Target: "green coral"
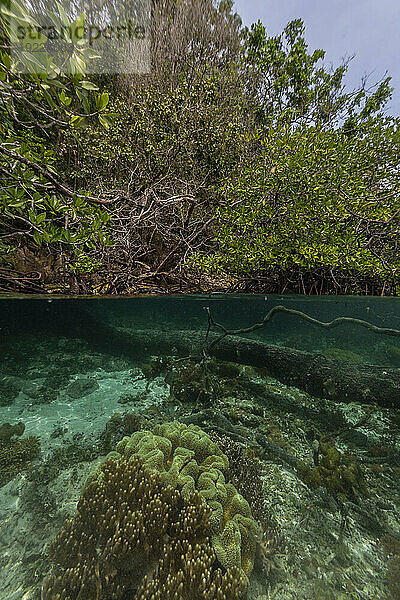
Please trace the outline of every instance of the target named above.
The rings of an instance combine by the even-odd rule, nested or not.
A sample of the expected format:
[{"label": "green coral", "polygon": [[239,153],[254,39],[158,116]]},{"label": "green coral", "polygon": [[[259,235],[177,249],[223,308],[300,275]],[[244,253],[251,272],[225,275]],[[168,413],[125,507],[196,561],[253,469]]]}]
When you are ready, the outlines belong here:
[{"label": "green coral", "polygon": [[170,385],[171,395],[181,402],[206,402],[210,400],[212,395],[206,384],[206,373],[203,365],[190,360],[185,363],[180,363],[179,367],[174,369],[166,380]]},{"label": "green coral", "polygon": [[368,494],[361,467],[351,459],[349,455],[339,452],[333,444],[327,443],[320,443],[318,448],[319,456],[318,465],[311,467],[300,461],[297,466],[298,473],[304,482],[311,488],[315,488],[321,486],[326,487],[329,492],[334,495],[341,495],[347,497],[354,497],[359,493]]},{"label": "green coral", "polygon": [[85,488],[79,500],[74,518],[66,521],[61,531],[49,546],[48,553],[54,566],[42,583],[41,596],[43,600],[146,600],[245,600],[248,580],[238,567],[222,570],[209,539],[209,519],[211,511],[198,492],[185,499],[179,490],[163,484],[159,474],[146,468],[138,454],[107,459],[99,468],[96,475]]},{"label": "green coral", "polygon": [[[239,566],[248,575],[253,569],[255,549],[256,544],[254,535],[258,533],[258,526],[252,516],[250,507],[248,503],[232,484],[225,484],[225,497],[208,503],[213,510],[211,517],[211,526],[214,533],[211,539],[214,547],[215,552],[221,564],[227,568],[235,566]],[[222,512],[218,509],[222,506]],[[215,519],[218,514],[219,519]]]},{"label": "green coral", "polygon": [[197,490],[212,510],[210,522],[211,526],[211,540],[218,559],[225,568],[236,566],[241,568],[247,576],[253,568],[258,525],[252,517],[249,504],[238,492],[234,486],[225,482],[224,471],[228,470],[229,462],[227,457],[202,429],[194,425],[187,425],[177,422],[170,422],[155,427],[153,431],[142,431],[134,433],[131,437],[125,437],[117,446],[117,453],[127,456],[139,455],[147,468],[158,473],[163,482],[179,489],[186,499]]},{"label": "green coral", "polygon": [[18,423],[14,426],[6,423],[0,427],[0,487],[8,482],[17,474],[30,466],[30,461],[38,455],[40,451],[40,445],[39,438],[35,436],[31,436],[21,439],[14,439],[14,436],[21,436],[24,431],[24,427],[23,423]]}]

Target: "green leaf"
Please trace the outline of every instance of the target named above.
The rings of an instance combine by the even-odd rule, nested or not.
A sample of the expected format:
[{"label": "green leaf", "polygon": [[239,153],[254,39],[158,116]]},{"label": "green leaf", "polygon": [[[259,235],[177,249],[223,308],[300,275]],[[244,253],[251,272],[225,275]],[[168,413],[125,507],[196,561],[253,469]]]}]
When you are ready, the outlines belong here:
[{"label": "green leaf", "polygon": [[41,62],[31,53],[26,51],[22,51],[21,54],[22,58],[21,59],[28,68],[30,67],[29,63],[37,67],[42,71],[46,70],[47,65],[42,62]]},{"label": "green leaf", "polygon": [[73,239],[71,234],[69,230],[63,230],[62,234],[61,238],[62,237],[65,242],[70,243],[72,240]]},{"label": "green leaf", "polygon": [[82,90],[77,87],[75,90],[76,94],[79,99],[80,100],[82,101],[85,96],[85,94]]},{"label": "green leaf", "polygon": [[106,128],[104,129],[109,129],[111,125],[112,124],[110,120],[108,120],[106,116],[100,115],[98,115],[99,122]]},{"label": "green leaf", "polygon": [[78,126],[81,122],[83,119],[83,117],[76,115],[72,115],[70,121],[71,124],[75,126]]},{"label": "green leaf", "polygon": [[58,81],[53,78],[48,78],[48,82],[50,83],[51,87],[53,87],[58,88],[63,90],[65,89],[65,85]]},{"label": "green leaf", "polygon": [[41,246],[43,239],[41,234],[37,231],[35,231],[33,235],[33,238],[37,245]]},{"label": "green leaf", "polygon": [[61,20],[63,25],[67,28],[71,25],[71,21],[70,20],[67,16],[62,6],[59,2],[56,1],[56,4],[60,14]]},{"label": "green leaf", "polygon": [[98,86],[91,82],[87,80],[83,80],[81,83],[81,87],[87,90],[92,90],[96,91],[99,89]]},{"label": "green leaf", "polygon": [[97,96],[98,104],[99,109],[102,110],[108,105],[109,101],[109,94],[105,92],[106,93],[103,93],[99,96]]},{"label": "green leaf", "polygon": [[8,69],[10,69],[11,65],[11,60],[10,55],[6,52],[0,52],[0,62],[4,64],[4,66]]}]

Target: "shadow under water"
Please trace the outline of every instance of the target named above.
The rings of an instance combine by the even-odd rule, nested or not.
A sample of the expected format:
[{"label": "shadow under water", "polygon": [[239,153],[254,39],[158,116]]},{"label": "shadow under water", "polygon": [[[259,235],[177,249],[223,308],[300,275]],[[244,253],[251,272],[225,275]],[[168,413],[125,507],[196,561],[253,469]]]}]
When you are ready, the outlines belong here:
[{"label": "shadow under water", "polygon": [[0,302],[0,544],[0,599],[5,600],[240,600],[353,600],[400,600],[400,301],[392,298],[331,298],[260,296],[156,298],[86,299],[1,298]]}]

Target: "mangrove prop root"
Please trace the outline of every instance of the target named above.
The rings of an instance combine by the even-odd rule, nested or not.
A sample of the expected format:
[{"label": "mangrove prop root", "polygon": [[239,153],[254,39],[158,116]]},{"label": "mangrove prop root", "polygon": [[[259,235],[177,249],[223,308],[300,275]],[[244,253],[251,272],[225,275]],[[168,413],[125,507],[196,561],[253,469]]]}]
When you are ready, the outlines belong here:
[{"label": "mangrove prop root", "polygon": [[272,308],[263,319],[260,323],[257,323],[249,327],[233,330],[226,329],[223,325],[216,322],[212,316],[209,307],[205,307],[208,314],[208,328],[206,337],[207,339],[211,325],[223,331],[219,338],[212,341],[208,348],[209,352],[211,347],[217,344],[227,335],[241,335],[253,332],[265,326],[277,312],[294,315],[307,322],[317,326],[328,330],[343,324],[351,324],[363,327],[375,333],[391,336],[400,337],[400,330],[388,328],[382,328],[360,319],[349,317],[339,317],[329,322],[323,322],[295,309],[290,309],[280,305]]}]

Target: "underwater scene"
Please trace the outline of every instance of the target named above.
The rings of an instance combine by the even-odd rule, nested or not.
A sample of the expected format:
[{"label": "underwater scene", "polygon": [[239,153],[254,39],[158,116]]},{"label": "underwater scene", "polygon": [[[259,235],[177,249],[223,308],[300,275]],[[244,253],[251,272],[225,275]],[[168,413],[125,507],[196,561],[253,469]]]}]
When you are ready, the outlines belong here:
[{"label": "underwater scene", "polygon": [[400,600],[400,300],[392,297],[212,296],[109,298],[4,297],[0,299],[0,600]]}]

